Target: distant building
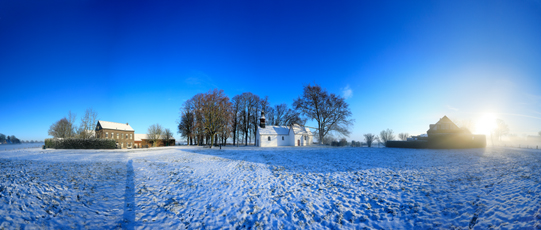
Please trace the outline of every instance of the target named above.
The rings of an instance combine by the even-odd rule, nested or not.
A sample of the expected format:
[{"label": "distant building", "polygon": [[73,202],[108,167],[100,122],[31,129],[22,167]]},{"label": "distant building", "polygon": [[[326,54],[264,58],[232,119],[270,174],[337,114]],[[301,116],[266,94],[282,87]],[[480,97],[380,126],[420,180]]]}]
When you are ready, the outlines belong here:
[{"label": "distant building", "polygon": [[428,137],[433,136],[443,135],[454,134],[460,134],[458,133],[467,134],[471,134],[470,130],[460,128],[455,124],[446,116],[445,116],[439,120],[436,124],[431,124],[429,125],[429,129],[427,132]]},{"label": "distant building", "polygon": [[482,148],[486,147],[486,135],[474,135],[467,129],[462,129],[452,122],[448,117],[444,116],[435,124],[430,124],[427,133],[418,136],[414,136],[405,141],[387,141],[386,145],[387,147],[406,148],[429,148],[444,149],[467,148]]},{"label": "distant building", "polygon": [[297,125],[297,124],[289,126],[266,126],[264,112],[262,112],[260,122],[260,126],[257,131],[256,136],[256,146],[263,147],[293,146],[306,146],[311,145],[313,139],[313,135],[309,129],[303,126]]},{"label": "distant building", "polygon": [[134,145],[134,129],[127,123],[119,123],[99,120],[97,124],[95,129],[96,137],[99,138],[112,139],[116,141],[117,145],[121,148],[132,148]]},{"label": "distant building", "polygon": [[[146,146],[151,147],[153,147],[154,146],[152,142],[149,139],[147,134],[134,134],[135,139],[134,140],[134,146],[137,148],[141,148]],[[175,139],[173,138],[169,139],[169,142],[166,141],[164,136],[162,135],[158,141],[157,139],[157,143],[156,147],[165,146],[174,146],[175,144]]]}]

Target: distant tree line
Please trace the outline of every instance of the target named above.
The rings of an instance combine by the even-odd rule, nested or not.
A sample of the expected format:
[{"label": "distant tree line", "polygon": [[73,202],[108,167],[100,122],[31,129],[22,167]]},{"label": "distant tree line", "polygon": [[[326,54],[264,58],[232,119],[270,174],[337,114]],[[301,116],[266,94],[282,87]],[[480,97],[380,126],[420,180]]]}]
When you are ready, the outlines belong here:
[{"label": "distant tree line", "polygon": [[[372,146],[373,142],[378,141],[376,142],[381,143],[385,146],[387,145],[387,141],[395,140],[395,136],[392,129],[385,129],[387,130],[382,130],[378,136],[370,133],[364,134],[365,140],[368,147]],[[501,119],[496,119],[496,127],[491,131],[491,136],[495,137],[497,141],[501,141],[502,137],[509,134],[509,128],[507,124]],[[399,133],[398,138],[403,141],[408,141],[406,140],[412,136],[407,133]],[[471,126],[471,122],[464,122],[465,126],[464,124],[460,129],[464,129],[470,132]],[[541,137],[541,130],[539,134]]]},{"label": "distant tree line", "polygon": [[204,93],[200,93],[185,101],[180,110],[180,118],[178,124],[178,133],[187,140],[188,145],[199,145],[208,144],[212,146],[216,143],[223,145],[227,144],[227,139],[231,138],[233,143],[248,145],[255,138],[259,125],[262,111],[264,111],[266,124],[270,126],[289,126],[295,124],[304,125],[308,119],[317,121],[318,126],[316,132],[320,142],[329,134],[334,133],[344,136],[348,136],[354,120],[350,119],[351,113],[348,105],[342,97],[328,92],[318,85],[305,85],[302,94],[298,99],[294,100],[291,108],[286,104],[270,105],[267,96],[261,97],[250,92],[245,92],[235,96],[230,99],[222,90],[214,89]]},{"label": "distant tree line", "polygon": [[0,134],[0,144],[17,144],[22,143],[21,140],[20,140],[13,135],[9,136],[9,135],[7,136],[1,133]]}]

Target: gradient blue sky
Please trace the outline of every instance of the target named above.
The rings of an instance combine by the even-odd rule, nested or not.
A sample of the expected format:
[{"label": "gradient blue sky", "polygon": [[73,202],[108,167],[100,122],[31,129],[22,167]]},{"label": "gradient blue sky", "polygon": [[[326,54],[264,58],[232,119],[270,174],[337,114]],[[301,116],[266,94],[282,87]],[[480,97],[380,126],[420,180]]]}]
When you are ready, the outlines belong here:
[{"label": "gradient blue sky", "polygon": [[87,107],[94,107],[102,120],[130,123],[137,133],[144,133],[151,124],[158,123],[175,131],[181,105],[186,99],[213,88],[223,89],[229,97],[248,91],[261,96],[268,96],[271,104],[289,104],[300,95],[304,84],[318,83],[329,91],[346,96],[356,121],[349,139],[363,140],[362,134],[390,128],[396,132],[425,133],[429,125],[445,115],[457,121],[469,120],[476,123],[488,114],[509,123],[511,133],[535,135],[541,128],[541,2],[533,0],[447,1],[340,1],[336,2],[300,1],[147,1],[34,1],[2,0],[0,7],[0,133],[15,135],[23,140],[44,139],[51,124],[65,116],[70,110],[81,117]]}]

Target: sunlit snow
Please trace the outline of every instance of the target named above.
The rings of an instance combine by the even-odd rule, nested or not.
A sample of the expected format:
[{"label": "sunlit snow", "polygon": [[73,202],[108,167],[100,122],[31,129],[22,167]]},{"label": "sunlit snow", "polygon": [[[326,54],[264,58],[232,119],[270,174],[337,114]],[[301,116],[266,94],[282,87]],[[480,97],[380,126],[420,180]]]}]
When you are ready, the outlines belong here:
[{"label": "sunlit snow", "polygon": [[0,228],[88,228],[92,229],[131,228],[137,229],[246,227],[272,229],[287,228],[361,228],[365,227],[391,229],[468,228],[541,228],[541,150],[501,148],[454,150],[426,150],[367,148],[296,147],[263,149],[251,147],[233,147],[206,149],[199,147],[168,147],[155,149],[113,150],[58,150],[38,148],[0,151]]}]

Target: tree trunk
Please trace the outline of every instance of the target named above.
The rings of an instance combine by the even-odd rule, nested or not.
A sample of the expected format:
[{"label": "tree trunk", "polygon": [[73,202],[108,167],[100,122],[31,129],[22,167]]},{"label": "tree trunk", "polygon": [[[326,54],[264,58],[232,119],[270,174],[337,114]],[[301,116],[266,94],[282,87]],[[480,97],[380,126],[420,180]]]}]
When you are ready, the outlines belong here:
[{"label": "tree trunk", "polygon": [[236,137],[236,129],[233,129],[233,145],[235,145]]},{"label": "tree trunk", "polygon": [[245,146],[249,145],[248,144],[249,127],[249,116],[250,114],[248,109],[247,115],[245,119],[246,122],[245,123],[246,132],[245,135]]}]

